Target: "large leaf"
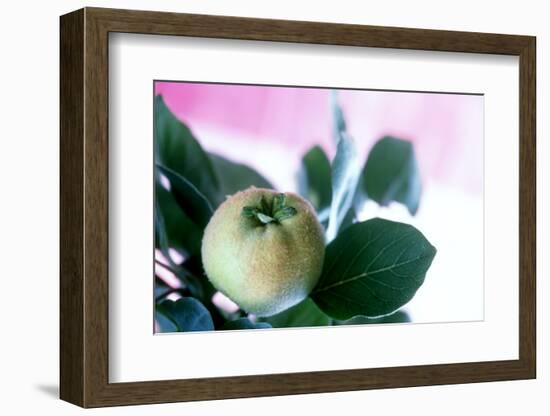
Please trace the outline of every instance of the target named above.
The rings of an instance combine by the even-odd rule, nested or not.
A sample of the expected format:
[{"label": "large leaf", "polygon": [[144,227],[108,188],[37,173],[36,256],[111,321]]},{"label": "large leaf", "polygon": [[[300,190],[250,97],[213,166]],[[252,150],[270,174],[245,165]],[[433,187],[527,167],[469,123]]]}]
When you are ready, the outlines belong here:
[{"label": "large leaf", "polygon": [[264,322],[258,322],[254,323],[247,318],[239,318],[239,319],[227,322],[226,324],[221,327],[221,330],[233,330],[254,329],[266,329],[271,328],[271,324]]},{"label": "large leaf", "polygon": [[195,224],[204,229],[213,213],[213,207],[205,195],[200,192],[189,180],[170,169],[157,163],[157,170],[169,180],[171,187],[171,191],[174,196],[176,201],[180,207]]},{"label": "large leaf", "polygon": [[373,318],[389,314],[397,310],[410,300],[424,281],[426,273],[436,253],[436,249],[428,241],[417,229],[410,225],[376,218],[350,226],[327,246],[322,275],[311,296],[320,309],[335,319],[346,320],[358,315],[362,315]]},{"label": "large leaf", "polygon": [[190,297],[185,297],[176,301],[166,300],[156,306],[156,312],[173,323],[176,327],[178,332],[207,331],[214,330],[214,325],[209,312],[197,299]]},{"label": "large leaf", "polygon": [[210,153],[209,155],[218,178],[220,190],[222,197],[232,195],[237,192],[248,188],[251,186],[262,188],[272,189],[273,187],[271,183],[256,171],[247,165],[234,162],[215,154]]},{"label": "large leaf", "polygon": [[416,214],[419,206],[421,191],[421,185],[420,176],[413,146],[411,142],[387,136],[378,141],[371,150],[364,168],[363,175],[364,189],[369,197],[384,207],[393,201],[404,204],[412,215]]},{"label": "large leaf", "polygon": [[174,171],[185,178],[191,183],[215,206],[219,203],[221,197],[219,187],[219,182],[211,162],[208,156],[194,136],[189,128],[172,114],[164,102],[162,96],[157,95],[154,102],[155,118],[154,128],[155,140],[155,162]]},{"label": "large leaf", "polygon": [[326,233],[326,237],[329,242],[333,240],[337,235],[340,227],[346,215],[353,204],[355,193],[361,172],[358,152],[353,139],[345,130],[345,123],[342,110],[338,104],[335,98],[333,98],[333,112],[335,115],[335,134],[338,141],[336,154],[332,163],[331,169],[332,199],[330,207],[328,227]]},{"label": "large leaf", "polygon": [[261,318],[261,320],[269,323],[276,328],[301,327],[328,326],[330,322],[330,318],[319,309],[311,299],[308,298],[298,304],[280,313],[269,317]]},{"label": "large leaf", "polygon": [[318,145],[311,149],[303,156],[300,169],[298,176],[300,194],[309,200],[318,212],[329,207],[332,199],[331,176],[331,168],[330,163],[324,151]]}]

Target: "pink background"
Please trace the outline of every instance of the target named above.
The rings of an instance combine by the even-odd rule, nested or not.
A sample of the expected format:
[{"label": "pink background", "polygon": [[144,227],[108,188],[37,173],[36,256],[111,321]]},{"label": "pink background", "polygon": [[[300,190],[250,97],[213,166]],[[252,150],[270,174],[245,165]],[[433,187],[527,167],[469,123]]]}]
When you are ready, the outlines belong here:
[{"label": "pink background", "polygon": [[[393,135],[414,142],[423,181],[429,183],[434,181],[478,195],[483,191],[483,97],[468,95],[352,90],[339,90],[338,96],[345,115],[348,129],[365,158],[373,142],[385,135]],[[234,137],[250,142],[251,146],[263,146],[274,143],[285,148],[292,166],[296,166],[303,154],[315,144],[320,144],[331,158],[336,150],[331,136],[332,118],[330,103],[330,89],[324,89],[168,82],[156,82],[155,92],[162,95],[171,111],[194,131],[202,145],[224,155],[223,143],[210,144],[211,135],[225,135],[227,146],[231,146],[230,140]]]}]

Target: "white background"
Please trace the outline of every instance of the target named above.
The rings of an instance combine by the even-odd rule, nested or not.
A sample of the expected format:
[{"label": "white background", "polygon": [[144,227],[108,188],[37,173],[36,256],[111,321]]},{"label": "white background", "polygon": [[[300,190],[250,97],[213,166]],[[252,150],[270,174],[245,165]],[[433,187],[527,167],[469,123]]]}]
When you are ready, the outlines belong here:
[{"label": "white background", "polygon": [[[114,34],[110,41],[110,77],[109,210],[110,218],[109,253],[109,336],[110,382],[120,382],[328,370],[513,359],[518,359],[517,320],[518,279],[513,272],[518,266],[518,193],[511,195],[509,188],[518,189],[518,58],[510,57],[395,50],[293,45],[272,43],[267,47],[256,42],[195,39],[140,35]],[[150,168],[153,158],[153,120],[151,85],[152,79],[178,79],[273,84],[373,88],[393,88],[398,90],[484,92],[485,206],[479,206],[477,222],[455,211],[454,223],[474,222],[463,227],[465,235],[454,232],[448,218],[454,207],[430,213],[428,225],[418,226],[440,250],[426,280],[443,280],[461,312],[445,317],[431,301],[430,324],[383,325],[261,331],[151,336],[153,245],[153,172]],[[452,234],[457,246],[446,247],[436,243],[433,227]],[[454,273],[466,294],[440,276]],[[447,263],[439,261],[446,251],[455,251],[459,250]],[[209,357],[205,360],[178,359],[184,350],[187,357]],[[444,298],[447,293],[435,292],[432,297]],[[479,277],[471,285],[467,274]],[[466,244],[474,253],[461,249]],[[222,344],[224,353],[217,353]]]},{"label": "white background", "polygon": [[[544,103],[550,99],[545,64],[550,52],[550,34],[544,2],[530,1],[508,3],[501,1],[441,3],[436,1],[410,2],[404,1],[370,4],[355,1],[303,2],[280,0],[276,2],[232,1],[225,4],[215,1],[136,1],[101,2],[59,1],[6,3],[1,13],[2,51],[1,149],[0,154],[2,201],[0,224],[4,268],[0,312],[3,330],[0,359],[2,399],[0,407],[7,414],[26,414],[34,411],[47,414],[79,414],[80,409],[56,400],[58,380],[58,65],[58,15],[84,5],[90,5],[309,20],[494,32],[534,34],[538,36],[538,90],[539,214],[549,204],[542,188],[549,169],[542,169],[542,165],[550,162],[549,148],[543,141]],[[539,380],[345,393],[164,405],[89,411],[88,414],[229,414],[271,414],[308,412],[327,415],[344,410],[349,414],[404,413],[430,415],[462,415],[467,412],[498,414],[547,414],[550,405],[547,393],[550,387],[550,366],[542,350],[548,335],[541,330],[546,317],[542,302],[550,302],[550,295],[544,282],[543,265],[539,264],[538,276],[539,304]],[[543,244],[550,231],[539,215],[539,262],[543,262]]]}]

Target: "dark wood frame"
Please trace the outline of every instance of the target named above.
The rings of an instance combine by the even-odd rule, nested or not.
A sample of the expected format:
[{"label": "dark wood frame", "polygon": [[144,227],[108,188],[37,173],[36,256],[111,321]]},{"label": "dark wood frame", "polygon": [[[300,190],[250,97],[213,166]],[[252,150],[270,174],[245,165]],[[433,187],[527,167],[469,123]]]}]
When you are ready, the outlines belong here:
[{"label": "dark wood frame", "polygon": [[[90,407],[342,391],[536,378],[536,288],[536,198],[535,85],[536,41],[534,37],[523,36],[351,25],[108,9],[86,8],[62,16],[60,20],[61,37],[60,50],[61,80],[60,103],[61,154],[60,277],[60,395],[63,400],[85,407]],[[518,144],[520,155],[520,208],[519,329],[520,339],[518,360],[331,371],[128,383],[108,383],[108,36],[109,32],[117,32],[340,45],[511,55],[519,56],[520,74],[520,140]]]}]

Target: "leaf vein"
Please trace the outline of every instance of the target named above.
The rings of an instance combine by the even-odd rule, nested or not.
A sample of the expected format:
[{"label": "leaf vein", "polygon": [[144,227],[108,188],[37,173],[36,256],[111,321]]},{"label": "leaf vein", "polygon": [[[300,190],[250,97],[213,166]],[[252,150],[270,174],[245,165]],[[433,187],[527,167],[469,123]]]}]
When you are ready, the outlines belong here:
[{"label": "leaf vein", "polygon": [[367,271],[349,278],[338,281],[334,283],[318,289],[315,291],[316,293],[328,290],[354,281],[363,278],[387,271],[391,271],[393,268],[412,263],[428,256],[428,254],[424,254],[426,255],[419,256],[400,263],[385,267],[372,271]]}]

